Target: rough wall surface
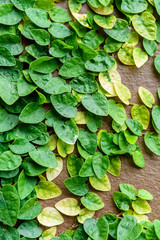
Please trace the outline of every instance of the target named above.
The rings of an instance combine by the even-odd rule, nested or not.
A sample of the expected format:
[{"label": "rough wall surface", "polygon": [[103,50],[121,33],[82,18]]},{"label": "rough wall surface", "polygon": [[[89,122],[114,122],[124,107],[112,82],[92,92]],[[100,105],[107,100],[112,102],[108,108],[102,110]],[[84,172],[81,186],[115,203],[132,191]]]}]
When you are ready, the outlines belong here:
[{"label": "rough wall surface", "polygon": [[[142,137],[139,142],[141,148],[145,159],[146,165],[145,169],[140,169],[135,166],[131,158],[120,157],[122,165],[121,170],[121,175],[117,178],[109,174],[108,174],[111,184],[112,188],[110,192],[101,192],[95,191],[101,197],[104,202],[105,206],[102,210],[96,212],[95,217],[99,217],[107,213],[119,213],[115,206],[112,197],[112,193],[118,190],[118,185],[121,183],[128,183],[134,185],[138,189],[144,188],[149,191],[153,194],[154,198],[150,203],[152,208],[152,212],[148,215],[150,221],[156,218],[160,219],[160,157],[153,154],[145,147],[143,137]],[[158,74],[154,68],[153,63],[153,58],[150,57],[147,63],[139,69],[134,66],[126,66],[122,64],[118,61],[118,70],[122,77],[122,81],[130,90],[132,94],[131,103],[138,104],[142,104],[138,96],[138,87],[142,86],[150,90],[155,97],[157,103],[158,103],[157,92],[157,88],[160,87],[160,74]],[[63,193],[60,197],[53,199],[45,201],[41,201],[43,208],[49,206],[54,207],[55,203],[60,200],[67,197],[73,197],[73,194],[70,193],[63,183],[65,179],[69,177],[66,168],[66,160],[64,160],[64,167],[61,173],[54,181],[61,189]],[[62,233],[76,223],[76,217],[71,217],[63,216],[65,220],[63,224],[58,227],[58,233]],[[108,118],[104,119],[102,129],[112,129]],[[67,1],[57,4],[60,6],[68,10]],[[130,112],[131,106],[126,108],[128,117],[130,117]],[[87,12],[87,7],[83,7],[82,12]],[[90,187],[91,192],[95,190]],[[160,54],[160,46],[158,54]],[[150,125],[150,129],[152,132],[152,128]]]}]

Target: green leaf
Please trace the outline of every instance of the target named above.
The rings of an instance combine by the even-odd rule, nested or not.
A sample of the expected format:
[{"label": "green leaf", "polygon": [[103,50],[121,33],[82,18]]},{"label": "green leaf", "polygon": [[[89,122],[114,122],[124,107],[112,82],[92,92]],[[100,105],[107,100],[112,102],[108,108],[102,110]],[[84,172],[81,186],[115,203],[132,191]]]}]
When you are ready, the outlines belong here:
[{"label": "green leaf", "polygon": [[128,215],[123,218],[118,226],[117,237],[118,240],[126,240],[130,238],[131,239],[137,239],[141,233],[142,231],[142,225],[138,223],[137,224],[137,219],[133,216]]},{"label": "green leaf", "polygon": [[107,53],[111,53],[115,52],[120,49],[121,45],[122,47],[122,42],[117,41],[110,37],[107,37],[105,41],[104,49]]},{"label": "green leaf", "polygon": [[22,223],[21,224],[18,228],[17,230],[19,231],[20,235],[25,236],[23,237],[33,238],[37,238],[41,235],[42,231],[43,230],[39,227],[37,222],[33,220],[31,221],[25,221]]},{"label": "green leaf", "polygon": [[40,9],[33,8],[29,8],[27,9],[26,10],[26,14],[31,21],[36,25],[39,27],[43,28],[47,28],[50,27],[51,22],[48,19],[48,14],[44,11]]},{"label": "green leaf", "polygon": [[155,7],[157,11],[158,15],[160,15],[160,4],[158,0],[154,0]]},{"label": "green leaf", "polygon": [[92,133],[87,130],[86,131],[82,129],[80,129],[79,132],[78,140],[79,140],[82,146],[85,150],[91,154],[94,154],[96,152],[97,144],[97,137],[95,133]]},{"label": "green leaf", "polygon": [[1,68],[3,66],[7,67],[11,67],[16,65],[16,61],[9,50],[8,49],[8,48],[1,46],[0,47],[0,64]]},{"label": "green leaf", "polygon": [[61,94],[67,92],[71,92],[71,88],[69,84],[66,84],[66,82],[63,78],[59,77],[55,77],[53,78],[52,78],[48,81],[44,87],[44,91],[50,94],[55,94],[53,95]]},{"label": "green leaf", "polygon": [[58,113],[62,115],[62,116],[67,118],[71,118],[75,117],[77,113],[77,109],[76,106],[78,103],[77,99],[73,94],[69,93],[64,93],[60,95],[52,95],[51,98],[51,102],[54,107]]},{"label": "green leaf", "polygon": [[124,210],[125,211],[129,210],[129,205],[131,204],[131,200],[129,196],[123,193],[119,192],[114,192],[113,195],[113,199],[116,205],[120,210]]},{"label": "green leaf", "polygon": [[82,158],[78,158],[77,155],[73,154],[72,154],[68,156],[67,161],[67,169],[71,177],[73,177],[79,174],[79,172],[84,162]]},{"label": "green leaf", "polygon": [[105,32],[112,38],[117,41],[121,42],[125,42],[129,40],[130,36],[130,30],[129,30],[127,21],[126,21],[122,19],[118,18],[116,21],[116,22],[113,28],[111,29],[104,29]]},{"label": "green leaf", "polygon": [[30,32],[31,35],[38,45],[39,44],[41,46],[45,46],[50,44],[50,36],[48,32],[46,30],[42,29],[32,29]]},{"label": "green leaf", "polygon": [[89,130],[94,133],[95,132],[97,132],[98,128],[101,128],[102,124],[102,120],[101,116],[96,115],[90,112],[87,112],[86,121],[87,121],[86,123]]},{"label": "green leaf", "polygon": [[63,57],[73,49],[73,47],[68,45],[62,41],[57,39],[58,40],[54,40],[51,44],[51,48],[49,49],[49,53],[53,56],[57,58],[59,58]]},{"label": "green leaf", "polygon": [[142,152],[138,151],[133,152],[133,153],[132,157],[133,155],[133,160],[134,162],[138,167],[143,168],[145,167],[145,162]]},{"label": "green leaf", "polygon": [[40,122],[44,120],[46,112],[45,111],[41,106],[38,105],[40,104],[33,102],[29,103],[28,103],[24,109],[22,111],[19,117],[20,121],[24,122],[25,123],[35,124]]},{"label": "green leaf", "polygon": [[132,132],[136,135],[138,136],[142,136],[143,127],[141,123],[139,121],[132,119],[127,119],[126,122],[127,127],[129,128],[131,132]]},{"label": "green leaf", "polygon": [[73,89],[77,92],[82,93],[91,93],[95,92],[98,88],[98,85],[96,81],[94,80],[95,78],[92,74],[88,73],[84,73],[84,74],[77,77],[70,81],[70,85],[72,88]]},{"label": "green leaf", "polygon": [[17,191],[15,187],[11,185],[6,185],[1,189],[0,190],[0,221],[3,222],[3,223],[13,227],[16,224],[17,220],[17,216],[19,211],[20,203],[19,197]]},{"label": "green leaf", "polygon": [[102,132],[102,134],[100,140],[100,147],[101,149],[105,154],[110,155],[111,151],[115,150],[113,149],[117,150],[117,147],[113,141],[113,135],[110,133],[106,132]]},{"label": "green leaf", "polygon": [[39,58],[34,61],[30,64],[30,66],[34,71],[45,74],[48,74],[55,71],[57,67],[57,62],[55,58],[51,57],[42,57],[40,58]]},{"label": "green leaf", "polygon": [[106,52],[101,50],[102,51],[99,51],[97,56],[91,60],[88,60],[85,64],[85,68],[90,71],[97,72],[101,72],[111,69],[115,64],[115,59],[113,57],[109,56],[108,55]]},{"label": "green leaf", "polygon": [[126,118],[126,113],[124,108],[123,105],[118,103],[117,105],[114,100],[109,100],[108,103],[108,113],[118,124],[123,125],[124,122]]},{"label": "green leaf", "polygon": [[80,59],[82,58],[77,57],[74,57],[67,59],[60,69],[59,74],[63,77],[67,78],[78,77],[78,76],[83,74],[85,71],[84,62]]},{"label": "green leaf", "polygon": [[80,225],[76,230],[73,236],[73,240],[88,240],[88,235],[86,234],[82,225]]},{"label": "green leaf", "polygon": [[159,119],[160,115],[160,106],[156,105],[158,106],[155,106],[152,110],[152,120],[154,123],[155,126],[159,131],[160,127]]},{"label": "green leaf", "polygon": [[33,84],[27,82],[24,76],[21,76],[18,80],[17,86],[18,90],[18,95],[21,96],[26,96],[33,92],[33,91],[38,87]]},{"label": "green leaf", "polygon": [[104,206],[104,204],[101,199],[98,195],[92,192],[88,192],[85,196],[81,198],[81,201],[84,206],[85,207],[90,210],[94,210],[95,211],[103,208]]},{"label": "green leaf", "polygon": [[51,8],[49,12],[49,13],[51,20],[56,22],[63,23],[71,21],[72,19],[69,13],[63,8],[56,6],[52,8]]},{"label": "green leaf", "polygon": [[27,53],[34,57],[35,58],[39,58],[45,56],[49,55],[48,54],[48,50],[47,46],[41,46],[37,44],[30,44],[32,45],[28,45],[26,48]]},{"label": "green leaf", "polygon": [[19,120],[18,116],[15,116],[17,115],[6,113],[8,112],[4,109],[0,108],[0,132],[4,132],[8,131],[12,129],[18,124]]},{"label": "green leaf", "polygon": [[23,220],[31,220],[37,217],[40,213],[42,209],[41,204],[38,202],[36,200],[36,203],[34,198],[32,198],[27,201],[25,203],[21,208],[18,214],[18,219]]},{"label": "green leaf", "polygon": [[9,3],[5,3],[0,6],[0,24],[9,25],[9,26],[12,25],[12,26],[17,24],[21,21],[22,17],[22,12],[15,8],[14,8],[13,4]]},{"label": "green leaf", "polygon": [[139,198],[146,200],[153,200],[153,197],[151,193],[144,189],[139,189],[137,195]]},{"label": "green leaf", "polygon": [[145,144],[150,150],[151,151],[157,155],[160,155],[160,135],[156,134],[157,133],[152,134],[149,132],[147,132],[144,137]]},{"label": "green leaf", "polygon": [[157,55],[154,60],[154,64],[156,69],[160,74],[160,66],[159,68],[160,64],[160,55]]},{"label": "green leaf", "polygon": [[109,159],[107,155],[105,156],[104,157],[101,153],[97,152],[98,153],[95,153],[92,159],[92,166],[96,176],[101,179],[102,178],[104,177],[108,169],[109,165]]},{"label": "green leaf", "polygon": [[136,196],[137,192],[134,186],[133,186],[129,184],[119,184],[119,187],[122,193],[126,194],[130,199],[135,200],[136,200]]},{"label": "green leaf", "polygon": [[11,151],[16,154],[24,154],[30,151],[34,150],[34,145],[32,145],[28,140],[21,138],[19,138],[15,140],[10,146]]},{"label": "green leaf", "polygon": [[79,133],[78,127],[77,126],[74,121],[70,120],[69,120],[65,122],[61,121],[57,122],[55,122],[53,126],[56,134],[60,139],[68,144],[73,144],[71,145],[75,144],[76,141],[78,137]]},{"label": "green leaf", "polygon": [[11,1],[17,9],[22,10],[20,11],[24,11],[28,8],[33,8],[34,6],[34,4],[35,0],[30,0],[26,2],[27,1],[21,0],[11,0]]},{"label": "green leaf", "polygon": [[132,23],[134,28],[139,35],[149,40],[155,40],[156,38],[156,30],[155,17],[151,14],[147,12],[145,12],[140,15],[134,15],[132,19]]},{"label": "green leaf", "polygon": [[147,0],[137,0],[139,1],[135,0],[128,1],[126,0],[122,0],[121,6],[121,10],[126,13],[133,14],[139,13],[145,11],[148,5],[146,1]]},{"label": "green leaf", "polygon": [[55,7],[55,5],[54,0],[37,0],[35,4],[37,8],[39,8],[47,11]]},{"label": "green leaf", "polygon": [[84,223],[84,229],[87,234],[93,239],[106,240],[108,239],[109,226],[107,221],[102,217],[97,220],[91,219],[87,219]]},{"label": "green leaf", "polygon": [[17,168],[21,165],[22,161],[21,157],[18,155],[14,154],[10,151],[7,151],[3,152],[0,156],[0,170],[3,171],[9,171],[13,170]]},{"label": "green leaf", "polygon": [[[2,238],[5,240],[9,239],[12,240],[20,240],[20,235],[18,231],[16,230],[18,229],[12,228],[5,228],[3,225],[3,229],[0,229],[0,233]],[[27,239],[22,239],[25,240]]]},{"label": "green leaf", "polygon": [[20,198],[21,199],[25,199],[34,189],[36,185],[37,181],[37,179],[33,177],[30,177],[26,176],[24,170],[23,170],[19,176],[18,181],[18,191]]},{"label": "green leaf", "polygon": [[29,176],[37,176],[43,173],[46,169],[46,167],[41,166],[32,160],[32,159],[28,157],[26,158],[25,158],[23,163],[22,166],[24,168],[25,172],[26,175]]},{"label": "green leaf", "polygon": [[156,219],[154,221],[154,226],[157,237],[160,238],[160,221]]},{"label": "green leaf", "polygon": [[15,81],[13,81],[9,78],[4,78],[0,77],[0,96],[5,103],[9,105],[11,105],[15,103],[18,99],[19,98],[17,88],[17,82]]},{"label": "green leaf", "polygon": [[50,34],[55,38],[63,39],[64,38],[68,37],[72,35],[72,31],[67,27],[64,25],[60,23],[52,23],[49,30]]},{"label": "green leaf", "polygon": [[146,200],[142,199],[138,199],[132,202],[132,207],[136,213],[141,214],[146,214],[151,212],[151,208],[147,202]]},{"label": "green leaf", "polygon": [[92,30],[88,32],[84,35],[82,42],[91,48],[95,49],[96,48],[101,44],[102,44],[104,40],[104,36],[101,34],[96,33],[96,31],[94,30]]},{"label": "green leaf", "polygon": [[155,52],[157,51],[157,47],[158,47],[156,42],[152,40],[148,40],[144,38],[143,41],[143,46],[145,50],[149,55],[153,57]]},{"label": "green leaf", "polygon": [[84,177],[94,176],[94,170],[93,172],[92,161],[93,157],[94,156],[90,155],[86,158],[86,160],[83,164],[79,172],[79,176]]},{"label": "green leaf", "polygon": [[108,106],[107,99],[100,93],[96,92],[91,95],[87,94],[82,97],[82,103],[85,108],[89,111],[96,115],[103,116],[107,116],[108,114]]},{"label": "green leaf", "polygon": [[74,195],[81,196],[85,195],[88,191],[88,186],[89,185],[85,184],[87,180],[87,178],[83,178],[78,176],[74,176],[74,177],[69,178],[64,181],[65,186],[67,187],[69,191],[73,193]]},{"label": "green leaf", "polygon": [[10,51],[11,55],[20,55],[18,54],[22,53],[23,49],[23,46],[20,44],[19,43],[20,39],[19,36],[9,33],[5,33],[7,34],[0,35],[0,46],[3,47],[7,48]]},{"label": "green leaf", "polygon": [[48,167],[53,168],[57,167],[57,161],[55,156],[53,152],[46,146],[41,146],[37,148],[37,151],[36,149],[30,152],[29,153],[30,156],[33,160],[34,161],[40,165],[44,167]]}]

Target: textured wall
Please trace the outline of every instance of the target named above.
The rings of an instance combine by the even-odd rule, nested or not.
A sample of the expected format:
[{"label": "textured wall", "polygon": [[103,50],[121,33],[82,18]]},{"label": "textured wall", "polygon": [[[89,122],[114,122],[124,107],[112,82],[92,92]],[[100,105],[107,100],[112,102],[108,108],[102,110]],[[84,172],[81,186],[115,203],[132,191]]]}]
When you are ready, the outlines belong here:
[{"label": "textured wall", "polygon": [[[146,164],[146,166],[144,169],[140,169],[135,166],[131,158],[127,158],[121,157],[122,167],[120,176],[117,178],[109,174],[108,174],[111,184],[112,188],[110,192],[95,192],[103,199],[105,206],[102,210],[96,212],[95,217],[99,217],[106,213],[118,213],[112,199],[112,193],[118,190],[118,185],[121,183],[128,183],[134,185],[138,189],[144,188],[149,191],[153,194],[154,198],[150,203],[152,208],[152,212],[148,215],[150,220],[152,220],[156,218],[160,219],[160,161],[160,157],[153,154],[145,147],[143,137],[138,141],[143,152]],[[158,104],[157,92],[157,88],[160,87],[160,74],[157,73],[153,66],[153,58],[150,57],[148,62],[143,66],[139,69],[133,66],[126,66],[122,64],[118,61],[118,70],[121,75],[123,83],[131,90],[132,96],[131,103],[142,104],[138,96],[137,92],[139,86],[143,86],[152,92],[156,99]],[[50,200],[45,201],[41,201],[43,207],[49,206],[54,207],[55,203],[61,199],[67,197],[75,197],[67,189],[63,183],[65,179],[69,177],[66,168],[66,160],[64,160],[64,166],[63,171],[54,181],[61,189],[63,193],[60,197]],[[72,217],[68,217],[64,216],[65,221],[62,225],[58,226],[58,233],[61,233],[72,226],[76,222],[76,218]],[[110,129],[110,125],[109,118],[104,118],[103,125],[103,129]],[[62,2],[58,5],[68,10],[67,1]],[[130,117],[130,111],[131,107],[130,106],[126,108],[128,117]],[[83,6],[82,12],[86,12],[87,8]],[[90,191],[94,191],[91,187]],[[150,125],[150,130],[153,130]],[[159,54],[160,52],[160,46],[159,48]]]}]

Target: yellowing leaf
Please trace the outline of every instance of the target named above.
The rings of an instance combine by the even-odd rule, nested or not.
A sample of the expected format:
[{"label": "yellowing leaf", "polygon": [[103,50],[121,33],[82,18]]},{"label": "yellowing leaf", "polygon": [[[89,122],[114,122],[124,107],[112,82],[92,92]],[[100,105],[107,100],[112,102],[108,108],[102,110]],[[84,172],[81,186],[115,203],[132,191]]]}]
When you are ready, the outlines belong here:
[{"label": "yellowing leaf", "polygon": [[132,202],[132,207],[136,213],[141,214],[146,214],[151,212],[151,208],[147,201],[142,199],[138,199]]},{"label": "yellowing leaf", "polygon": [[38,239],[41,240],[49,240],[54,237],[55,237],[57,229],[55,228],[57,227],[53,227],[51,228],[50,228],[46,230],[42,233],[42,236]]},{"label": "yellowing leaf", "polygon": [[37,218],[40,224],[42,224],[44,226],[50,227],[59,225],[63,223],[64,221],[64,220],[60,213],[54,208],[50,207],[45,207],[47,208],[44,208]]},{"label": "yellowing leaf", "polygon": [[78,111],[76,116],[75,116],[74,120],[76,123],[77,124],[86,124],[86,112],[82,111]]},{"label": "yellowing leaf", "polygon": [[140,97],[142,101],[147,107],[152,108],[152,106],[155,102],[155,101],[154,97],[150,91],[142,87],[139,87],[138,92]]},{"label": "yellowing leaf", "polygon": [[129,89],[124,85],[120,83],[116,82],[117,83],[114,83],[115,90],[117,94],[117,95],[121,101],[127,105],[129,105],[129,101],[131,98],[131,93]]},{"label": "yellowing leaf", "polygon": [[[72,94],[77,97],[78,102],[80,103],[82,98],[84,95],[84,94],[79,93],[74,90],[72,90]],[[81,42],[81,41],[80,40],[80,42]]]},{"label": "yellowing leaf", "polygon": [[114,27],[116,21],[116,17],[113,15],[111,15],[108,17],[103,16],[99,15],[95,15],[94,18],[94,22],[95,20],[96,24],[103,28],[108,29],[110,29]]},{"label": "yellowing leaf", "polygon": [[107,5],[109,6],[105,6],[101,5],[97,8],[95,8],[90,5],[91,9],[98,14],[103,15],[109,15],[113,12],[113,8],[114,9],[112,4]]},{"label": "yellowing leaf", "polygon": [[76,199],[72,198],[65,198],[61,200],[55,204],[55,207],[62,213],[68,216],[74,216],[78,215],[80,211],[80,207],[78,205],[78,201]]},{"label": "yellowing leaf", "polygon": [[93,217],[95,213],[95,211],[90,210],[86,208],[84,208],[80,210],[79,215],[78,217],[77,215],[77,219],[79,223],[83,224],[85,220]]},{"label": "yellowing leaf", "polygon": [[58,139],[57,145],[57,149],[60,156],[64,158],[69,154],[71,154],[74,150],[74,145],[68,144],[64,142],[60,139]]},{"label": "yellowing leaf", "polygon": [[88,24],[87,19],[87,14],[83,14],[75,13],[72,12],[72,14],[77,21],[82,25],[87,28],[90,28],[91,30],[91,26]]},{"label": "yellowing leaf", "polygon": [[139,36],[137,32],[133,31],[130,33],[130,38],[127,42],[127,43],[132,45],[135,46],[138,44],[139,40]]},{"label": "yellowing leaf", "polygon": [[118,52],[118,57],[121,62],[126,65],[135,65],[135,63],[133,57],[133,51],[135,47],[133,47],[135,46],[127,43],[125,43],[125,45],[124,43],[122,47]]},{"label": "yellowing leaf", "polygon": [[131,110],[131,115],[133,119],[139,121],[142,125],[144,130],[146,130],[148,128],[150,120],[150,113],[146,106],[142,105],[141,106],[137,105],[134,105]]},{"label": "yellowing leaf", "polygon": [[58,166],[55,168],[48,168],[46,171],[46,176],[48,181],[53,181],[61,172],[63,168],[63,162],[62,158],[58,157],[57,156],[57,160]]},{"label": "yellowing leaf", "polygon": [[116,70],[112,68],[113,69],[108,70],[108,72],[101,72],[99,75],[99,81],[104,90],[106,91],[113,96],[116,96],[117,95],[115,91],[114,84],[112,83],[117,82],[121,82],[121,78],[120,74]]},{"label": "yellowing leaf", "polygon": [[45,180],[44,176],[42,180],[42,176],[41,175],[41,179],[38,184],[35,188],[37,194],[37,198],[44,200],[55,198],[61,195],[62,193],[59,187],[55,184],[51,182]]},{"label": "yellowing leaf", "polygon": [[104,176],[104,177],[100,179],[94,176],[89,177],[89,180],[92,187],[97,190],[102,191],[110,191],[111,189],[111,185],[107,175]]},{"label": "yellowing leaf", "polygon": [[145,52],[141,50],[143,49],[139,48],[135,48],[133,51],[133,58],[135,63],[137,67],[138,68],[139,68],[143,65],[148,61],[148,54]]},{"label": "yellowing leaf", "polygon": [[56,134],[52,134],[51,136],[50,134],[50,138],[49,141],[46,146],[48,146],[53,152],[56,148],[57,144],[57,138]]}]

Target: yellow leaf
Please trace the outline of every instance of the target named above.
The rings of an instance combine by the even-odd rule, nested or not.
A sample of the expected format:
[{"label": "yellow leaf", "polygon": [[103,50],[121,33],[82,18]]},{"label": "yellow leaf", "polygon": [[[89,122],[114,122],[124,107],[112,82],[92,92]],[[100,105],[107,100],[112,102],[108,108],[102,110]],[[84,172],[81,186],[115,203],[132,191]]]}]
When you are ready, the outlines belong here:
[{"label": "yellow leaf", "polygon": [[78,215],[80,211],[80,207],[78,205],[78,201],[76,199],[72,198],[65,198],[61,200],[55,204],[55,207],[62,213],[68,216],[76,216]]},{"label": "yellow leaf", "polygon": [[47,208],[44,208],[37,218],[38,222],[44,226],[51,227],[59,225],[63,223],[64,221],[64,220],[60,213],[54,208],[50,207],[45,207]]},{"label": "yellow leaf", "polygon": [[63,162],[62,158],[58,157],[57,156],[57,160],[58,166],[55,168],[48,168],[46,171],[46,176],[48,181],[53,181],[61,172],[63,168]]}]

